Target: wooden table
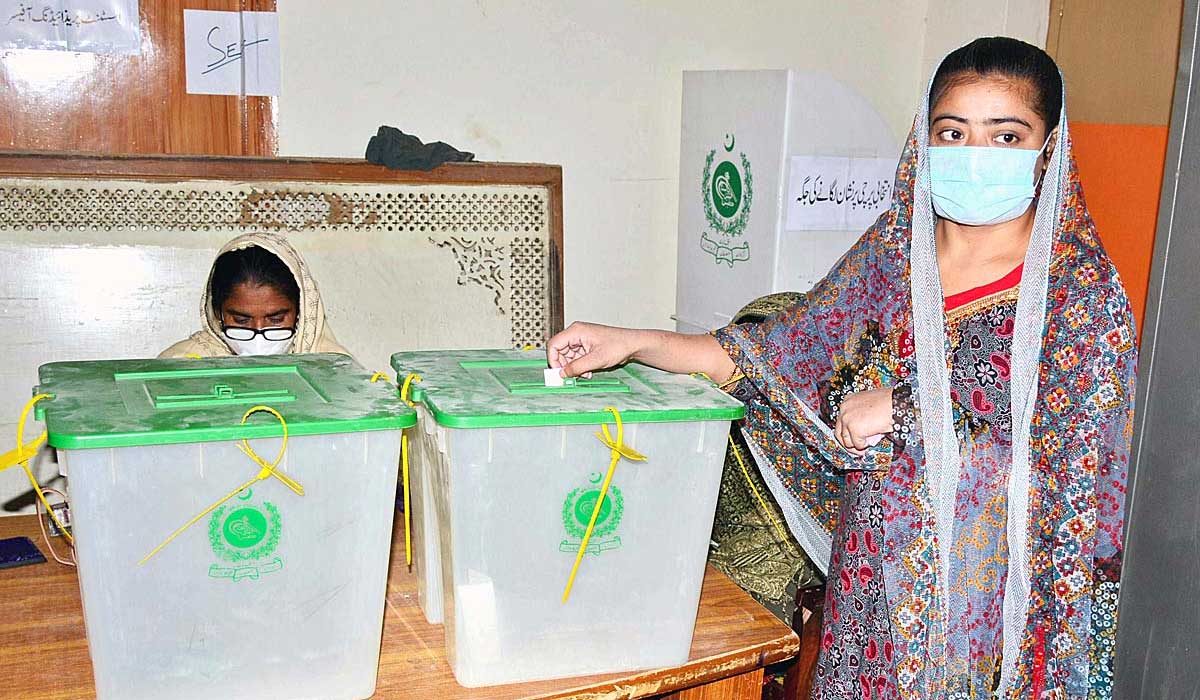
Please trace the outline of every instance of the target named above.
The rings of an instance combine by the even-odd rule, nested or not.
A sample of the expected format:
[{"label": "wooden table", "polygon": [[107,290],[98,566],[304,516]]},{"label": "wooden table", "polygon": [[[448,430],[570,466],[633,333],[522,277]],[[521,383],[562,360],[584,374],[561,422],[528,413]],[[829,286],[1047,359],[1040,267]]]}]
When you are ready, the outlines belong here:
[{"label": "wooden table", "polygon": [[[609,700],[660,697],[676,700],[757,700],[761,697],[764,666],[794,657],[800,644],[796,635],[717,570],[707,568],[689,662],[675,668],[472,689],[458,686],[446,661],[442,627],[427,624],[417,604],[416,579],[403,564],[403,535],[393,545],[376,700],[452,700],[459,698],[502,700],[586,697],[590,700]],[[0,570],[0,700],[75,700],[95,697],[75,570],[51,561],[44,564]],[[0,517],[0,537],[27,536],[48,556],[33,516]],[[56,549],[64,544],[56,538]]]}]

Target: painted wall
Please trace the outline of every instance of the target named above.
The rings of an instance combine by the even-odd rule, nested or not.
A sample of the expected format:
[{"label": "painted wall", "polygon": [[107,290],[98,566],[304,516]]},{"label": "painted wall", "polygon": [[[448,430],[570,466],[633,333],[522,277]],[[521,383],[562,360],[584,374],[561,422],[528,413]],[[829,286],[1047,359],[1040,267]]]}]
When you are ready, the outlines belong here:
[{"label": "painted wall", "polygon": [[989,2],[978,2],[959,0],[929,0],[926,12],[926,30],[921,68],[922,79],[928,79],[946,54],[970,40],[982,36],[1012,36],[1044,48],[1050,19],[1049,0],[993,0]]},{"label": "painted wall", "polygon": [[620,324],[673,328],[682,70],[802,67],[828,71],[872,100],[900,141],[908,132],[929,68],[947,51],[979,35],[1011,34],[1040,45],[1044,42],[1049,0],[866,0],[832,3],[815,0],[767,0],[736,4],[694,0],[618,1],[609,3],[464,1],[417,4],[362,0],[349,12],[315,0],[279,0],[284,77],[278,113],[281,155],[361,156],[370,135],[385,122],[428,140],[444,140],[488,160],[553,162],[564,167],[565,316]]}]

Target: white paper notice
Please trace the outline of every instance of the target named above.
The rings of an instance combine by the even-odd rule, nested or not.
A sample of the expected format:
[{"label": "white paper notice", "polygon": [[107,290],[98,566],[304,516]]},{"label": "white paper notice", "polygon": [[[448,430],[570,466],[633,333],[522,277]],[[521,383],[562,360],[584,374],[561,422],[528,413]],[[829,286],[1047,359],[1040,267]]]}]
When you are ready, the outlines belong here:
[{"label": "white paper notice", "polygon": [[278,14],[274,12],[242,12],[242,26],[247,48],[244,70],[245,80],[245,94],[257,96],[276,96],[280,94],[280,52]]},{"label": "white paper notice", "polygon": [[235,11],[187,10],[183,10],[186,92],[192,94],[220,94],[235,95],[242,94],[241,49],[242,34],[240,13]]},{"label": "white paper notice", "polygon": [[813,230],[826,231],[865,230],[890,206],[896,160],[891,158],[861,158],[814,156],[792,156],[789,165],[789,179],[785,229],[791,231]]},{"label": "white paper notice", "polygon": [[186,91],[193,94],[248,95],[278,95],[280,80],[278,17],[275,12],[251,12],[184,10]]},{"label": "white paper notice", "polygon": [[140,21],[138,0],[51,0],[16,2],[0,0],[0,49],[32,49],[114,54],[140,54]]}]

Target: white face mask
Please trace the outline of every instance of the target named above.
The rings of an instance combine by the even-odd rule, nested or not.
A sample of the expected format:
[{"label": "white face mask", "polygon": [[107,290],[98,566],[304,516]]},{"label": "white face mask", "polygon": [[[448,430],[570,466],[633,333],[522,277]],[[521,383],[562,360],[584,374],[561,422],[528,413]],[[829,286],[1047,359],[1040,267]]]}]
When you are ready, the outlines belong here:
[{"label": "white face mask", "polygon": [[292,339],[278,340],[269,340],[260,334],[249,340],[237,340],[226,337],[222,338],[236,355],[267,355],[286,354],[290,346]]}]

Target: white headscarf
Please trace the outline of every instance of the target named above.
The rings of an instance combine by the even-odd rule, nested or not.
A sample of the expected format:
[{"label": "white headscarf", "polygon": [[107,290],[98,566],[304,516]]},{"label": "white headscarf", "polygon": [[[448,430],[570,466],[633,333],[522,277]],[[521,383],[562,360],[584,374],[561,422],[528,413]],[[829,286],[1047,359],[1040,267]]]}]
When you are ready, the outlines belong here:
[{"label": "white headscarf", "polygon": [[[289,353],[311,353],[332,352],[350,355],[348,351],[339,344],[326,324],[325,312],[318,288],[299,252],[281,235],[265,232],[252,232],[240,236],[226,243],[217,254],[218,258],[225,253],[256,246],[271,252],[285,264],[295,277],[300,293],[296,330]],[[234,355],[222,336],[222,323],[212,305],[212,271],[210,271],[201,300],[202,329],[188,338],[173,345],[160,354],[160,358],[176,358],[194,355],[205,357]]]}]

